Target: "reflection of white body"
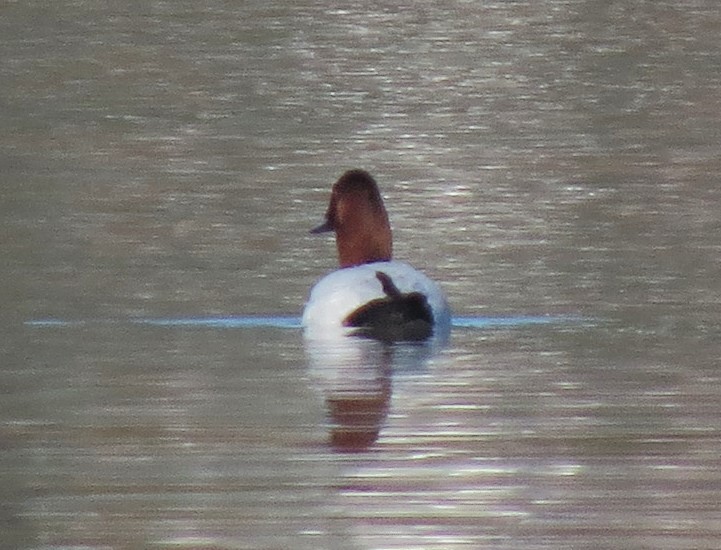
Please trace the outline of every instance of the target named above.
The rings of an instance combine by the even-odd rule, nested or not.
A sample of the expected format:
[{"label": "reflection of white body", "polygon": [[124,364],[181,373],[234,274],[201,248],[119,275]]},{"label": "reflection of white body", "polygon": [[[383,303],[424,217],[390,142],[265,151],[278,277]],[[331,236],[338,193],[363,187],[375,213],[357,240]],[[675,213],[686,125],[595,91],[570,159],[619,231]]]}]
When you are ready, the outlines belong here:
[{"label": "reflection of white body", "polygon": [[392,367],[393,353],[391,348],[379,342],[361,338],[340,338],[333,340],[329,339],[319,340],[306,340],[305,349],[310,369],[309,373],[324,393],[331,394],[342,392],[361,392],[374,391],[377,387],[381,378],[390,375]]},{"label": "reflection of white body", "polygon": [[396,261],[377,262],[341,269],[331,273],[320,280],[313,288],[303,313],[302,322],[307,338],[335,338],[349,332],[342,324],[344,319],[360,307],[375,299],[386,298],[381,284],[375,274],[379,271],[388,275],[401,293],[419,292],[426,297],[434,318],[434,336],[446,337],[450,328],[450,311],[444,295],[437,284],[429,278],[407,264]]}]

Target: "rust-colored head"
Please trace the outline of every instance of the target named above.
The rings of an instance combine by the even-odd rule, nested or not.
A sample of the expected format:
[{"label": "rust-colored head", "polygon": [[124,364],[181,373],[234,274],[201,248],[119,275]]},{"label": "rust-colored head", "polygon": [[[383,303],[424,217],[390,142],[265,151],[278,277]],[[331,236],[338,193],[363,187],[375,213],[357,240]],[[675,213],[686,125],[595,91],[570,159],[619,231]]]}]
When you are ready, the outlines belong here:
[{"label": "rust-colored head", "polygon": [[343,174],[333,186],[325,223],[311,231],[311,233],[335,231],[340,267],[347,267],[381,261],[389,261],[392,256],[392,236],[388,217],[376,181],[364,170],[350,170]]}]

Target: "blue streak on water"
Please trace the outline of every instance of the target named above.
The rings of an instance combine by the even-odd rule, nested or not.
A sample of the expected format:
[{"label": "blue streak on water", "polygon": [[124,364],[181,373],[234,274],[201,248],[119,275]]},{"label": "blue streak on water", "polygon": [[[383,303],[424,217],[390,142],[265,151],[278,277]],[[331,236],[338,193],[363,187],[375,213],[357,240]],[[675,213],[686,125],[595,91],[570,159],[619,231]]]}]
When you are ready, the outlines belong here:
[{"label": "blue streak on water", "polygon": [[575,324],[586,323],[592,321],[587,318],[575,315],[555,315],[539,316],[519,315],[503,317],[499,316],[475,317],[454,317],[451,325],[455,328],[488,328],[511,327],[519,327],[531,325]]},{"label": "blue streak on water", "polygon": [[[229,316],[227,317],[189,317],[106,319],[84,320],[42,319],[31,320],[24,322],[26,326],[40,328],[91,326],[102,324],[130,324],[162,327],[213,328],[227,329],[246,328],[264,328],[297,329],[301,328],[301,318],[296,316]],[[539,316],[519,315],[511,316],[453,317],[452,324],[454,328],[485,328],[520,327],[534,325],[581,324],[592,322],[589,318],[573,315],[557,315]]]},{"label": "blue streak on water", "polygon": [[137,319],[132,321],[136,324],[141,324],[157,326],[182,327],[238,328],[258,328],[262,327],[281,328],[291,328],[296,329],[301,327],[301,322],[300,317],[280,316],[259,317],[249,316],[242,316],[240,317],[220,317],[198,318],[170,318],[148,319]]}]

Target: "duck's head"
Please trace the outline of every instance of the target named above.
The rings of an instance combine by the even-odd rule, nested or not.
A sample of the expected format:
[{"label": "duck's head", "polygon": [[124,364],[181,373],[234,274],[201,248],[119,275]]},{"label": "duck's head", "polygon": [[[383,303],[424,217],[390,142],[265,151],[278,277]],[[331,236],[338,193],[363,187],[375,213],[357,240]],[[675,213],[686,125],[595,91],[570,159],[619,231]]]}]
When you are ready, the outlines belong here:
[{"label": "duck's head", "polygon": [[374,179],[365,170],[351,170],[344,173],[333,186],[329,205],[327,210],[325,223],[313,229],[311,233],[335,232],[340,266],[347,267],[381,261],[390,261],[392,256],[392,235],[388,218],[378,187]]}]

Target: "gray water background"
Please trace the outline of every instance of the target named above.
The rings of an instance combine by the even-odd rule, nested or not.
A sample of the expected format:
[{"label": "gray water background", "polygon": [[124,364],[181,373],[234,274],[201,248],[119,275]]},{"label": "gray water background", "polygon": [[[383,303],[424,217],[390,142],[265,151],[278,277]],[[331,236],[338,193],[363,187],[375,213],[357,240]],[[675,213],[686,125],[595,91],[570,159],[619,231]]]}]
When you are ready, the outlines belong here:
[{"label": "gray water background", "polygon": [[[0,220],[3,244],[0,427],[0,548],[339,548],[718,549],[721,545],[721,260],[721,6],[713,1],[361,2],[344,5],[327,2],[5,2],[0,9]],[[308,367],[301,334],[294,329],[159,327],[131,324],[129,319],[239,315],[298,315],[313,281],[336,266],[333,242],[306,234],[324,213],[330,186],[345,168],[368,168],[380,182],[394,229],[396,258],[410,261],[442,284],[458,316],[582,315],[593,323],[455,330],[450,345],[422,368],[392,374],[392,395],[378,441],[362,453],[340,453],[328,444],[327,403]],[[83,322],[74,326],[34,327],[25,321],[48,318]]]}]

